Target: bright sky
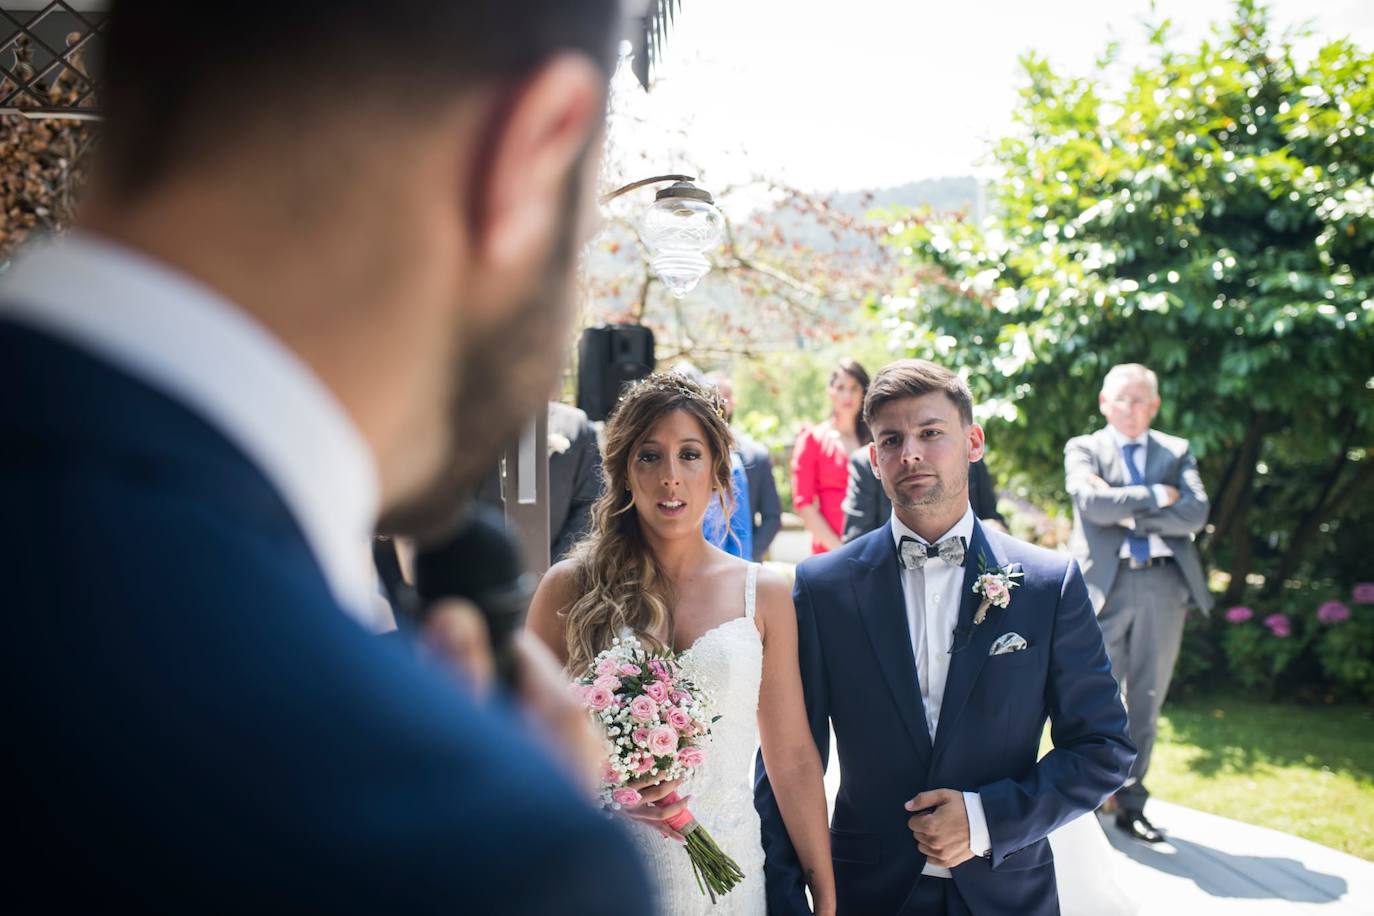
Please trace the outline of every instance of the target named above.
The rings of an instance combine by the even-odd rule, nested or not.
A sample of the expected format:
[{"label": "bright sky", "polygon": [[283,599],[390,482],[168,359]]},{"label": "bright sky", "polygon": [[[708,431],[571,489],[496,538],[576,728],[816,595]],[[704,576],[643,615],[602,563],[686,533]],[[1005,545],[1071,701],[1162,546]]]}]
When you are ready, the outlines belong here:
[{"label": "bright sky", "polygon": [[[621,135],[626,147],[663,150],[662,172],[680,167],[665,147],[669,127],[689,127],[689,147],[706,180],[718,186],[762,172],[814,190],[884,187],[937,176],[989,174],[980,164],[990,140],[1008,131],[1018,80],[1017,58],[1033,48],[1060,71],[1085,75],[1110,40],[1120,40],[1125,62],[1141,58],[1149,0],[685,0],[670,33],[658,83],[644,104],[634,103],[651,121]],[[1346,35],[1374,54],[1374,3],[1369,0],[1272,0],[1279,28],[1308,22],[1320,40]],[[1195,45],[1211,22],[1227,19],[1231,0],[1157,0],[1158,14],[1174,20],[1182,47]],[[1316,40],[1298,46],[1310,51]]]}]

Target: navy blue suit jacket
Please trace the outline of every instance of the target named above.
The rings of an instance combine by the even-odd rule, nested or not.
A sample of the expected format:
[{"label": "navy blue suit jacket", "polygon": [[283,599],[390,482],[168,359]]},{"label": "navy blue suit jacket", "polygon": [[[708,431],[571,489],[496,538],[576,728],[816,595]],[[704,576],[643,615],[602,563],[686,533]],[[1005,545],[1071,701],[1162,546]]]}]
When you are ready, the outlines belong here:
[{"label": "navy blue suit jacket", "polygon": [[[823,760],[829,755],[829,729],[833,724],[842,776],[830,831],[840,912],[880,916],[914,912],[909,897],[926,862],[908,828],[904,803],[923,791],[942,788],[980,792],[991,839],[992,856],[973,859],[953,869],[953,880],[974,914],[1056,914],[1059,909],[1047,833],[1096,806],[1124,782],[1136,751],[1127,734],[1127,719],[1082,578],[1073,560],[976,525],[966,563],[959,621],[936,736],[930,738],[920,692],[890,522],[837,550],[811,558],[798,566],[794,594],[799,626],[799,654],[809,721]],[[770,914],[807,913],[797,861],[760,760],[755,801],[762,818]],[[991,608],[981,626],[972,623],[979,599],[972,591],[982,556],[990,567],[1020,562],[1025,574],[1006,609]],[[1016,631],[1029,643],[1027,650],[989,657],[997,636]],[[1054,750],[1037,761],[1046,717],[1051,721]]]},{"label": "navy blue suit jacket", "polygon": [[181,405],[108,365],[43,335],[0,321],[0,498],[6,622],[3,674],[7,755],[14,769],[6,784],[7,831],[13,841],[6,911],[70,911],[422,913],[598,913],[649,894],[631,847],[612,822],[594,812],[509,711],[477,704],[443,670],[420,663],[401,641],[370,637],[338,607],[296,524],[272,486],[227,439]]}]

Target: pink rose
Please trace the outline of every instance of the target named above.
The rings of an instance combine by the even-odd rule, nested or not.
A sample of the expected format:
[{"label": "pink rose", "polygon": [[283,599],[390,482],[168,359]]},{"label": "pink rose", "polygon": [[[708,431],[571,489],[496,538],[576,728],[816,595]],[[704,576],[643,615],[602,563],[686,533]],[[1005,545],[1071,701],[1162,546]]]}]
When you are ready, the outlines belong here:
[{"label": "pink rose", "polygon": [[657,704],[649,696],[638,696],[630,703],[629,710],[632,718],[642,722],[652,721],[657,712]]},{"label": "pink rose", "polygon": [[648,744],[650,752],[659,757],[671,755],[676,749],[678,742],[678,735],[672,728],[665,726],[658,726],[651,730],[648,737]]},{"label": "pink rose", "polygon": [[661,682],[657,681],[653,681],[644,686],[645,695],[651,698],[656,703],[663,703],[667,701],[669,697],[669,689]]},{"label": "pink rose", "polygon": [[628,787],[624,787],[616,790],[612,793],[612,800],[617,804],[623,806],[631,806],[638,805],[642,799],[641,794],[636,790]]},{"label": "pink rose", "polygon": [[647,752],[639,752],[633,762],[632,767],[637,776],[642,776],[653,768],[655,761],[653,755]]},{"label": "pink rose", "polygon": [[594,681],[594,686],[604,687],[613,692],[619,689],[622,685],[621,681],[612,675],[605,675],[598,678]]},{"label": "pink rose", "polygon": [[690,704],[691,700],[691,696],[687,692],[680,690],[673,690],[671,694],[672,701],[676,704],[683,705]]},{"label": "pink rose", "polygon": [[659,659],[653,659],[648,662],[649,670],[660,680],[669,680],[672,676],[666,663]]},{"label": "pink rose", "polygon": [[639,747],[646,747],[648,742],[648,730],[645,728],[639,728],[632,731],[632,740],[635,745]]},{"label": "pink rose", "polygon": [[586,690],[584,700],[585,705],[593,711],[602,711],[611,706],[614,700],[612,692],[604,686],[594,685]]},{"label": "pink rose", "polygon": [[1322,604],[1317,611],[1317,619],[1324,624],[1335,624],[1343,622],[1349,619],[1351,615],[1350,609],[1344,604],[1338,601],[1329,601]]},{"label": "pink rose", "polygon": [[1352,600],[1358,604],[1374,604],[1374,582],[1366,582],[1362,583],[1357,583],[1354,587],[1352,595]]},{"label": "pink rose", "polygon": [[598,676],[605,676],[615,673],[618,664],[614,658],[607,657],[600,662],[595,669]]},{"label": "pink rose", "polygon": [[699,766],[705,762],[706,756],[704,750],[695,746],[690,746],[678,751],[676,757],[677,761],[686,767],[691,768]]},{"label": "pink rose", "polygon": [[630,663],[626,663],[619,666],[619,674],[626,676],[635,676],[641,674],[643,670],[638,666]]},{"label": "pink rose", "polygon": [[1253,618],[1254,613],[1251,608],[1243,606],[1236,606],[1226,610],[1225,617],[1228,623],[1235,624],[1246,622]]},{"label": "pink rose", "polygon": [[690,715],[684,710],[677,708],[670,708],[666,714],[666,718],[669,725],[682,734],[687,734],[692,727],[693,721]]},{"label": "pink rose", "polygon": [[996,604],[1000,605],[1005,597],[1008,595],[1008,591],[1004,583],[999,578],[988,576],[983,579],[983,586],[984,596]]}]

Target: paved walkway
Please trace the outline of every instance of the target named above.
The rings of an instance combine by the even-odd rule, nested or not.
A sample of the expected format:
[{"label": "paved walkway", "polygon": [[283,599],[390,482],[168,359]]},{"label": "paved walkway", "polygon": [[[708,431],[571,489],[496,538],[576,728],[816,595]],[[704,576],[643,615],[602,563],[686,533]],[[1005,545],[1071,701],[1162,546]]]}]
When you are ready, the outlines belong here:
[{"label": "paved walkway", "polygon": [[1153,846],[1131,840],[1115,829],[1107,818],[1099,816],[1115,854],[1116,879],[1126,898],[1139,905],[1137,916],[1216,916],[1277,914],[1374,915],[1374,863],[1287,834],[1230,820],[1153,799],[1147,809],[1153,822],[1167,829],[1171,841]]}]

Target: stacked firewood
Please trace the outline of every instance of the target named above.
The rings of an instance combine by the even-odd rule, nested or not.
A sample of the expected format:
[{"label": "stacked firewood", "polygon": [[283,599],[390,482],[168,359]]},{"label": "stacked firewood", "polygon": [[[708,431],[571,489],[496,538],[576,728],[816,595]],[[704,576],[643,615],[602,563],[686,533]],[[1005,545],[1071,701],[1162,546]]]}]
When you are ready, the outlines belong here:
[{"label": "stacked firewood", "polygon": [[[96,131],[94,121],[50,118],[39,120],[17,115],[0,115],[0,266],[33,234],[62,232],[71,222],[78,192],[84,180]],[[87,73],[81,50],[69,54],[67,67],[60,67],[50,83],[41,83],[15,97],[8,104],[20,108],[76,105],[89,86],[80,78]],[[20,36],[15,43],[13,72],[25,83],[33,78],[32,50],[27,36]],[[5,77],[0,80],[0,99],[6,98],[19,87]],[[69,49],[82,40],[80,32],[67,35]],[[79,104],[94,108],[94,98],[89,96]]]}]

